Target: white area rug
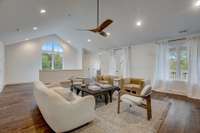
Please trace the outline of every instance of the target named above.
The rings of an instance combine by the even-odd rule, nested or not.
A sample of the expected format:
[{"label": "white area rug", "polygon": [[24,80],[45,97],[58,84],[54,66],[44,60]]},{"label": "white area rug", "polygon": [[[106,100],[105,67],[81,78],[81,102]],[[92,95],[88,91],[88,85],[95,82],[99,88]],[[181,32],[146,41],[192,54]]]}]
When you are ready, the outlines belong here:
[{"label": "white area rug", "polygon": [[142,108],[135,106],[131,108],[126,104],[124,103],[121,104],[121,113],[117,115],[117,100],[114,100],[113,103],[109,103],[108,105],[104,105],[96,109],[96,117],[94,121],[84,126],[73,131],[71,132],[74,133],[156,133],[159,129],[167,114],[170,104],[171,103],[167,102],[156,100],[152,100],[152,118],[149,122],[147,119],[146,112],[147,111]]}]

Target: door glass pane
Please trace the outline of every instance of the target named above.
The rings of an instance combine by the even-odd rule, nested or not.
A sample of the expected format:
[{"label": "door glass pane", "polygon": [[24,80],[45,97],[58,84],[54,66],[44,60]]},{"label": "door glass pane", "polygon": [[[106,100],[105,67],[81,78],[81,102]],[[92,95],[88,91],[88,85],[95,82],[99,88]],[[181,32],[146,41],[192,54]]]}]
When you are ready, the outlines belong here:
[{"label": "door glass pane", "polygon": [[55,54],[54,61],[54,69],[58,69],[56,70],[61,69],[63,68],[63,59],[61,55],[59,54]]},{"label": "door glass pane", "polygon": [[176,70],[177,64],[177,55],[176,48],[170,48],[169,51],[169,61],[170,75],[170,79],[175,80],[177,76]]},{"label": "door glass pane", "polygon": [[188,55],[187,48],[185,47],[181,47],[180,50],[180,72],[181,76],[180,74],[180,80],[187,80],[188,78]]},{"label": "door glass pane", "polygon": [[42,69],[45,70],[51,70],[52,66],[52,62],[51,64],[52,60],[52,55],[47,53],[43,53],[42,56]]}]

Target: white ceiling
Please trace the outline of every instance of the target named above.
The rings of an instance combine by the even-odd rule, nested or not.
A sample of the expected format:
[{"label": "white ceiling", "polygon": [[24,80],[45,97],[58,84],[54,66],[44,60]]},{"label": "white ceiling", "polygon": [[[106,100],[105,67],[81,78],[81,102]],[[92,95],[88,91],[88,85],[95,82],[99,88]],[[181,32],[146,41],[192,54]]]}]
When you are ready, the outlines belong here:
[{"label": "white ceiling", "polygon": [[[22,41],[26,38],[34,38],[50,34],[56,34],[63,38],[66,41],[71,39],[72,45],[83,47],[94,50],[98,50],[104,48],[108,48],[122,46],[132,44],[140,44],[168,38],[178,36],[180,36],[179,31],[182,30],[188,30],[188,34],[193,34],[200,33],[200,9],[194,8],[193,5],[195,0],[100,0],[101,10],[101,22],[108,18],[113,19],[114,23],[106,30],[112,34],[109,38],[104,38],[94,33],[77,31],[76,29],[85,28],[90,28],[96,25],[96,0],[0,0],[0,40],[6,44],[11,44],[17,42]],[[138,19],[142,20],[144,24],[140,28],[135,26],[135,23]],[[47,14],[41,16],[39,12],[41,8],[47,9]],[[31,30],[35,25],[40,29],[36,31]],[[86,42],[89,37],[93,41],[90,43]],[[20,28],[20,32],[15,31]]]}]

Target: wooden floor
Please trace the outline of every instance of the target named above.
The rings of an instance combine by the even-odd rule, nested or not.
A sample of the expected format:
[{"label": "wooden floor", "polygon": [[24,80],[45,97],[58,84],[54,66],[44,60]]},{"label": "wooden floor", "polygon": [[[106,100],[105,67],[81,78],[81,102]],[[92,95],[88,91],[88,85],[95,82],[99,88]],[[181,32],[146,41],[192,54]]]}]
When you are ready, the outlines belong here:
[{"label": "wooden floor", "polygon": [[[23,132],[32,133],[32,132],[43,133],[53,132],[48,126],[43,119],[39,111],[34,99],[32,90],[34,86],[31,84],[23,84],[19,85],[7,86],[4,90],[0,95],[0,133],[7,133],[12,132],[19,133]],[[159,131],[161,133],[200,133],[200,103],[195,101],[187,100],[187,98],[176,96],[166,94],[154,93],[153,95],[153,99],[168,100],[172,103],[166,118],[161,127]]]}]

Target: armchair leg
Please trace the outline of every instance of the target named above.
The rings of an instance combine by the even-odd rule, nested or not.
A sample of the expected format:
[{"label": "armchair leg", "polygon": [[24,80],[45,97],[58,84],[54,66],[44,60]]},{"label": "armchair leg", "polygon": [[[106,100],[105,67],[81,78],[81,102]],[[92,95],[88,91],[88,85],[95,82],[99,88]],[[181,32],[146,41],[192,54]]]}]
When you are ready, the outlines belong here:
[{"label": "armchair leg", "polygon": [[152,113],[151,104],[151,96],[148,96],[146,100],[147,102],[147,117],[149,121],[152,117]]},{"label": "armchair leg", "polygon": [[117,112],[119,115],[120,111],[120,101],[121,103],[120,98],[120,92],[118,92],[118,105]]}]

